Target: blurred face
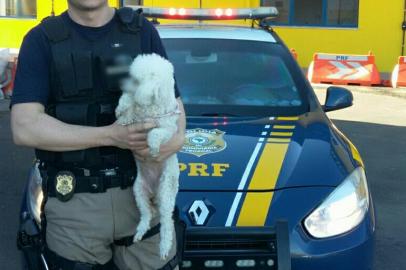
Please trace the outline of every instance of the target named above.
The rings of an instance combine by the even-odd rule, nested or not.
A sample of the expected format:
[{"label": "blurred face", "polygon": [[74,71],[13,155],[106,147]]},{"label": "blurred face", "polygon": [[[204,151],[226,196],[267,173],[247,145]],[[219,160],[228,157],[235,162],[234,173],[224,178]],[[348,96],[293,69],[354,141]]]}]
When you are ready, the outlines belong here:
[{"label": "blurred face", "polygon": [[90,11],[97,10],[103,7],[108,6],[108,0],[68,0],[68,2],[69,6],[79,10],[86,11]]}]

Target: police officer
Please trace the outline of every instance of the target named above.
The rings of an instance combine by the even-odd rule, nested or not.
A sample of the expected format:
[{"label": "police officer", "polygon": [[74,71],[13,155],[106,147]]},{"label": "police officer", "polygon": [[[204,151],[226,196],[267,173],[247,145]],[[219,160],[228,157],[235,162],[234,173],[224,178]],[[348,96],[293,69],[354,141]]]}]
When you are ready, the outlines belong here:
[{"label": "police officer", "polygon": [[157,219],[142,241],[133,244],[131,240],[140,216],[131,189],[136,175],[135,160],[148,160],[152,162],[162,162],[167,157],[179,150],[184,140],[185,120],[182,102],[178,100],[182,112],[178,122],[178,132],[167,144],[162,146],[160,156],[154,159],[150,155],[146,140],[147,132],[156,126],[153,122],[123,126],[115,123],[114,111],[120,96],[120,80],[127,75],[128,66],[137,55],[143,53],[156,53],[166,57],[162,43],[154,26],[142,16],[142,12],[125,8],[117,10],[109,7],[107,0],[68,0],[68,10],[59,16],[47,18],[27,34],[21,47],[13,97],[11,118],[13,137],[16,144],[35,148],[43,183],[45,198],[43,205],[42,226],[46,243],[43,247],[50,269],[118,269],[122,270],[177,269],[176,242],[167,262],[159,258],[159,225]]}]

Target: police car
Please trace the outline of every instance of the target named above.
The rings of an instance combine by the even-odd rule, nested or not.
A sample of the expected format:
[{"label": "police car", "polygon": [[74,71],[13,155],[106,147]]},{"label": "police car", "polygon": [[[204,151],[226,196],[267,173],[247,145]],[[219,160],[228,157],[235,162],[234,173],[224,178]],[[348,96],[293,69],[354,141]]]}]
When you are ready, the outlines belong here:
[{"label": "police car", "polygon": [[[375,227],[374,205],[369,191],[362,158],[351,141],[335,127],[325,113],[351,106],[353,101],[351,91],[333,86],[328,89],[325,105],[320,105],[312,88],[288,49],[269,25],[269,20],[277,15],[277,10],[271,7],[255,9],[182,9],[144,8],[144,14],[155,21],[171,62],[175,65],[177,81],[188,117],[185,145],[179,154],[181,174],[177,204],[181,219],[186,225],[181,269],[294,269],[365,270],[372,269]],[[42,199],[38,171],[34,168],[31,175],[22,219],[39,219],[40,203]],[[246,26],[206,22],[210,20],[237,20],[248,20],[253,24]],[[23,222],[23,238],[39,231],[34,223]],[[174,24],[158,24],[162,19],[193,20],[193,22]]]}]

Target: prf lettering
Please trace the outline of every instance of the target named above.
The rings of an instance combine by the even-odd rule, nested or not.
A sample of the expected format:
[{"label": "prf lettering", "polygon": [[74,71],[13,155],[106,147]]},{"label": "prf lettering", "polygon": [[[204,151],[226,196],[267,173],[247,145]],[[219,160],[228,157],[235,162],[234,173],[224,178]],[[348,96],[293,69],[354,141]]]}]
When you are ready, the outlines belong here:
[{"label": "prf lettering", "polygon": [[188,177],[189,176],[196,177],[200,176],[205,177],[222,177],[225,172],[226,172],[228,168],[229,170],[230,164],[220,163],[213,163],[209,165],[204,163],[189,163],[187,164],[183,163],[179,163],[180,171],[183,172],[187,172]]}]

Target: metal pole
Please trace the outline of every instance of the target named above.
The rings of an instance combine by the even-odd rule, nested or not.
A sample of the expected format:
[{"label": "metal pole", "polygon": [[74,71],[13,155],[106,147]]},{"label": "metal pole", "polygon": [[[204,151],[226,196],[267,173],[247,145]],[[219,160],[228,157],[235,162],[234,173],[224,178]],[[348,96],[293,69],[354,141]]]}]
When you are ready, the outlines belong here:
[{"label": "metal pole", "polygon": [[405,39],[406,23],[406,0],[405,0],[404,5],[404,19],[402,25],[402,43],[401,52],[401,56],[404,56],[405,48]]},{"label": "metal pole", "polygon": [[202,0],[198,1],[200,2],[200,9],[202,9]]}]

